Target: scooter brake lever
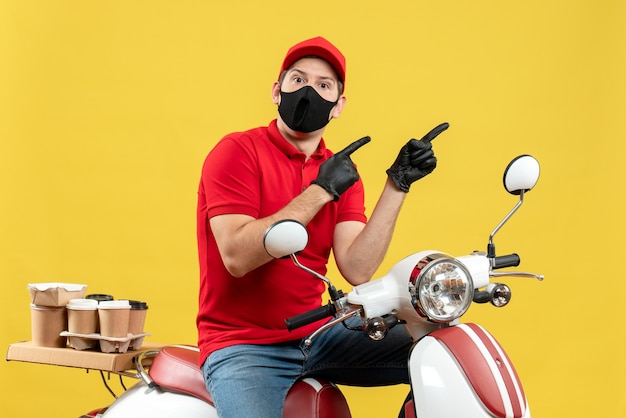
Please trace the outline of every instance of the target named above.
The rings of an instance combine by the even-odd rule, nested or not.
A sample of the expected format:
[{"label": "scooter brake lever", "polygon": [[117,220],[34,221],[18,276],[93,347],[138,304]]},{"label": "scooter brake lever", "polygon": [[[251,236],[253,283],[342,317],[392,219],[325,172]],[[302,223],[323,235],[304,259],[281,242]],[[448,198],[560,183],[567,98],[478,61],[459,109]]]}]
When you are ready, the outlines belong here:
[{"label": "scooter brake lever", "polygon": [[545,275],[526,272],[490,272],[489,275],[491,277],[519,277],[534,278],[540,281],[543,281]]},{"label": "scooter brake lever", "polygon": [[313,344],[312,340],[325,331],[330,328],[336,325],[345,321],[350,318],[360,315],[361,309],[356,309],[349,311],[340,317],[333,320],[325,324],[314,332],[310,336],[305,339],[305,344],[308,348]]}]

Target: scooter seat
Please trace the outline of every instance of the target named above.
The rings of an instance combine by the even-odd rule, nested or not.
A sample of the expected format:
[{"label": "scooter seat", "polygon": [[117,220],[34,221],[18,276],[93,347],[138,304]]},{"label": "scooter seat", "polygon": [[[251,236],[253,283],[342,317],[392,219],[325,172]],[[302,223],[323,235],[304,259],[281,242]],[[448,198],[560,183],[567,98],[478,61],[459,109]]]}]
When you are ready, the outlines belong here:
[{"label": "scooter seat", "polygon": [[176,391],[197,397],[213,405],[213,401],[209,392],[207,391],[201,370],[198,365],[198,359],[199,353],[195,347],[175,346],[164,346],[153,360],[149,370],[149,375],[157,385],[164,389]]},{"label": "scooter seat", "polygon": [[[198,361],[199,353],[195,347],[179,346],[166,346],[161,349],[159,353],[153,360],[149,370],[149,374],[153,381],[163,389],[187,394],[201,399],[213,405],[213,401],[210,394],[207,390]],[[333,384],[324,380],[315,378],[305,378],[298,381],[291,389],[285,401],[283,417],[288,418],[294,417],[307,418],[352,418],[346,401],[340,390]]]}]

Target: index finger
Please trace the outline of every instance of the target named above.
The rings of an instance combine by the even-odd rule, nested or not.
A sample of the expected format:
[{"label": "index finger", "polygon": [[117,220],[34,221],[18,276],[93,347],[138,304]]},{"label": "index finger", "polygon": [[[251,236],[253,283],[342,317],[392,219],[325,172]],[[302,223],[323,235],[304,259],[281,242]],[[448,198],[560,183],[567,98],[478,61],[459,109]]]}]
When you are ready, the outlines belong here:
[{"label": "index finger", "polygon": [[344,155],[349,156],[354,152],[364,145],[371,141],[371,139],[368,135],[364,137],[355,141],[339,152],[338,151],[337,155]]},{"label": "index finger", "polygon": [[421,140],[421,141],[426,142],[430,142],[441,133],[447,129],[448,129],[449,125],[449,123],[445,122],[440,124],[427,133]]}]

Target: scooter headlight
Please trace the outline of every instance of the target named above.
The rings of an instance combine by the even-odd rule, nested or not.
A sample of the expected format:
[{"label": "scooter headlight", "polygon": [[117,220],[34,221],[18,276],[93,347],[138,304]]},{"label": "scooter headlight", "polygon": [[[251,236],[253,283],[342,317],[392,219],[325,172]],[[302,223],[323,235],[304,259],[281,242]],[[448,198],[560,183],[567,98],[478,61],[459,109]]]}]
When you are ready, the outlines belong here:
[{"label": "scooter headlight", "polygon": [[443,323],[451,322],[464,314],[471,304],[474,290],[472,277],[466,267],[460,261],[443,254],[433,254],[416,265],[411,276],[411,291],[416,309],[425,316],[434,322]]}]

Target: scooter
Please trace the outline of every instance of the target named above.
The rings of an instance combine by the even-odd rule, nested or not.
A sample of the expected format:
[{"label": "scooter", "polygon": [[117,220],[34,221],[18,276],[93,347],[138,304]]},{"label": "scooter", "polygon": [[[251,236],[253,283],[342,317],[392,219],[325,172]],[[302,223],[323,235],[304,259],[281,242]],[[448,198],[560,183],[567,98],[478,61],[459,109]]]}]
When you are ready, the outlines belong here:
[{"label": "scooter", "polygon": [[[505,277],[528,277],[543,280],[542,275],[525,272],[495,271],[520,265],[520,257],[514,253],[497,257],[494,236],[523,204],[525,194],[535,186],[540,174],[539,162],[531,155],[522,155],[512,160],[504,172],[503,183],[508,192],[519,197],[519,201],[490,234],[486,251],[455,257],[440,251],[428,250],[413,254],[400,261],[383,277],[355,287],[347,295],[335,288],[329,279],[301,264],[296,256],[308,244],[308,234],[304,225],[292,220],[282,220],[269,227],[264,237],[265,250],[274,258],[291,258],[294,264],[327,284],[330,300],[327,305],[285,320],[287,328],[292,330],[325,318],[332,318],[304,341],[308,345],[315,344],[315,338],[329,328],[343,323],[351,318],[360,318],[362,326],[355,332],[365,332],[373,341],[383,340],[392,327],[402,324],[415,342],[408,359],[412,399],[404,407],[406,417],[432,418],[445,417],[485,418],[490,417],[515,418],[530,418],[530,410],[521,382],[509,357],[494,337],[479,324],[459,322],[472,303],[490,303],[497,307],[506,306],[511,299],[511,290],[508,285],[493,281]],[[206,389],[201,371],[197,365],[198,349],[190,346],[167,346],[159,350],[142,352],[136,359],[138,383],[126,391],[111,406],[82,416],[109,418],[143,416],[159,418],[180,417],[217,417],[210,395]],[[349,418],[351,414],[343,394],[332,382],[307,377],[297,382],[287,396],[283,417],[316,418],[326,417]]]}]

